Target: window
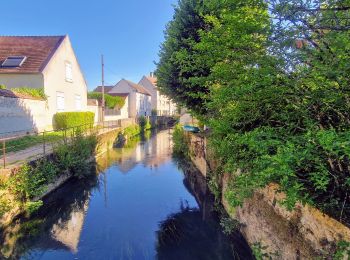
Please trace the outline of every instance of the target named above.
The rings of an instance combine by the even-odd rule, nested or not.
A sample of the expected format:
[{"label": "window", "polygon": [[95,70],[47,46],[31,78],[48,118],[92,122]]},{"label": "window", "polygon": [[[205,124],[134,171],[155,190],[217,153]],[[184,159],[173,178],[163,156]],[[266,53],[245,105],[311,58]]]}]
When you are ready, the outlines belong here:
[{"label": "window", "polygon": [[75,106],[77,111],[81,111],[81,96],[79,95],[75,95]]},{"label": "window", "polygon": [[65,100],[64,93],[62,92],[56,92],[57,104],[57,112],[64,112],[65,108]]},{"label": "window", "polygon": [[7,57],[5,61],[2,63],[2,67],[19,67],[23,64],[26,59],[26,56],[9,56],[11,57]]},{"label": "window", "polygon": [[69,62],[66,62],[65,65],[65,73],[66,81],[71,82],[73,82],[72,65],[70,62]]}]

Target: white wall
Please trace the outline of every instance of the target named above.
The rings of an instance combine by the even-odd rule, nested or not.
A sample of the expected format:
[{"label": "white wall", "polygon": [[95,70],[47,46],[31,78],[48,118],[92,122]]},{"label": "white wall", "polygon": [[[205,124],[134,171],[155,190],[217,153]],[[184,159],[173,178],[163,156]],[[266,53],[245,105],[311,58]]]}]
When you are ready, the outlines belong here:
[{"label": "white wall", "polygon": [[[126,98],[124,106],[122,107],[120,111],[120,115],[110,116],[105,116],[105,121],[114,121],[122,119],[126,119],[129,118],[129,107],[128,98]],[[98,106],[93,105],[89,105],[88,107],[87,105],[87,111],[89,111],[95,113],[94,123],[95,121],[95,123],[103,121],[102,120],[102,108]]]},{"label": "white wall", "polygon": [[100,121],[100,114],[101,114],[100,110],[101,110],[99,106],[89,105],[87,107],[87,111],[92,112],[93,112],[95,116],[94,117],[94,122],[96,123]]},{"label": "white wall", "polygon": [[161,94],[155,85],[151,82],[149,80],[146,76],[143,76],[139,83],[141,85],[149,91],[151,95],[151,109],[153,109],[157,111],[158,115],[165,115],[174,114],[176,111],[176,104],[171,101],[167,96]]},{"label": "white wall", "polygon": [[[53,115],[58,112],[57,107],[57,91],[64,93],[65,112],[77,111],[76,104],[75,95],[80,95],[81,99],[81,111],[87,111],[87,86],[83,75],[75,55],[68,36],[65,38],[43,71],[44,78],[45,92],[48,97],[49,114],[48,116],[52,118]],[[66,62],[69,62],[72,66],[72,82],[66,81]]]},{"label": "white wall", "polygon": [[[51,119],[47,117],[48,109],[46,101],[27,99],[0,97],[0,136],[7,132],[16,132],[21,133],[39,131],[43,131],[49,125],[51,125]],[[14,135],[14,133],[8,135]]]},{"label": "white wall", "polygon": [[140,93],[136,93],[136,113],[138,117],[141,116],[150,116],[151,114],[151,96]]},{"label": "white wall", "polygon": [[105,121],[114,121],[122,119],[126,119],[129,118],[129,105],[128,98],[126,98],[124,106],[122,107],[120,111],[120,115],[110,116],[105,116]]},{"label": "white wall", "polygon": [[128,104],[129,112],[128,110],[129,117],[133,117],[134,119],[137,115],[137,113],[136,106],[137,108],[136,97],[136,90],[129,85],[125,80],[121,80],[107,93],[112,94],[123,94],[128,93]]},{"label": "white wall", "polygon": [[153,109],[157,110],[157,105],[158,95],[156,87],[148,80],[146,76],[142,76],[144,77],[140,80],[139,85],[142,85],[145,89],[146,87],[147,91],[151,94],[151,109]]}]

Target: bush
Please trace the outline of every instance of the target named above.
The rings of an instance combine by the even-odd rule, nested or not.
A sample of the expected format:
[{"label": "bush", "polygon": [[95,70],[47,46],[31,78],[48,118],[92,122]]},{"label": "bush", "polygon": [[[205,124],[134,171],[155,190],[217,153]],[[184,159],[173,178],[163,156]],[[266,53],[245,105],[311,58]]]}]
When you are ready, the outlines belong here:
[{"label": "bush", "polygon": [[68,145],[61,145],[55,149],[55,155],[58,167],[62,171],[68,171],[74,174],[75,177],[81,178],[85,176],[89,171],[88,167],[89,165],[87,162],[90,157],[94,154],[97,143],[96,136],[92,135],[93,136],[84,137],[81,132],[77,131],[76,135]]},{"label": "bush", "polygon": [[0,84],[0,90],[4,90],[8,88],[3,84]]},{"label": "bush", "polygon": [[12,88],[11,91],[15,93],[31,96],[31,97],[36,98],[47,100],[47,97],[44,91],[44,88],[33,88],[25,87],[21,87],[19,88]]},{"label": "bush", "polygon": [[[107,108],[112,109],[116,109],[114,108],[120,109],[124,106],[125,102],[125,99],[121,97],[117,96],[112,96],[108,94],[105,94],[105,103]],[[88,98],[92,99],[96,99],[100,101],[102,101],[102,93],[98,92],[91,92],[89,93],[88,94]]]},{"label": "bush", "polygon": [[141,133],[141,129],[139,125],[132,125],[128,127],[127,127],[123,130],[123,134],[125,138],[126,137],[129,138],[137,135]]},{"label": "bush", "polygon": [[56,130],[59,129],[63,129],[75,127],[80,126],[84,126],[88,127],[94,124],[94,113],[92,112],[59,112],[61,113],[56,113],[54,116],[54,126]]},{"label": "bush", "polygon": [[181,125],[179,124],[177,124],[174,129],[173,136],[173,144],[174,142],[173,149],[173,153],[175,157],[185,157],[185,158],[189,157],[189,141]]},{"label": "bush", "polygon": [[143,131],[148,130],[152,128],[152,126],[149,119],[143,116],[139,117],[139,124],[142,132]]}]

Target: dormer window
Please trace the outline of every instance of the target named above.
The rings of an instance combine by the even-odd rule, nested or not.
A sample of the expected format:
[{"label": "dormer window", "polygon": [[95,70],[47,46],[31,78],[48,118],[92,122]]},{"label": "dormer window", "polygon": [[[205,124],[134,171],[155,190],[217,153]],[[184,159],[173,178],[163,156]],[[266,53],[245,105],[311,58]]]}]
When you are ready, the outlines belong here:
[{"label": "dormer window", "polygon": [[69,62],[65,62],[65,75],[66,81],[71,82],[73,82],[72,64]]},{"label": "dormer window", "polygon": [[3,62],[1,66],[4,67],[8,67],[12,68],[21,67],[22,65],[25,61],[27,57],[25,56],[9,56],[11,57],[7,57],[5,61]]}]

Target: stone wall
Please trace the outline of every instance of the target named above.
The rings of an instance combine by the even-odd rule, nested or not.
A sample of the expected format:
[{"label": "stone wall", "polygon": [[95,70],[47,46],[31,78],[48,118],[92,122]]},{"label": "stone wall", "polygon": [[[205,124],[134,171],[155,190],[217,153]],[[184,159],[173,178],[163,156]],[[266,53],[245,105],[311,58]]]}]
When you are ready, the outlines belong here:
[{"label": "stone wall", "polygon": [[[262,189],[255,192],[252,198],[246,199],[241,207],[232,208],[227,200],[225,195],[232,181],[232,174],[226,173],[221,178],[221,184],[220,182],[222,196],[221,200],[224,207],[230,216],[238,221],[242,224],[241,231],[250,245],[258,243],[267,248],[265,252],[269,254],[273,259],[314,259],[318,257],[323,259],[335,253],[336,245],[339,241],[350,241],[350,229],[338,221],[324,214],[319,210],[308,205],[297,204],[293,211],[289,211],[279,203],[286,197],[283,193],[278,192],[278,185],[273,183]],[[197,135],[191,135],[191,159],[204,176],[210,175],[209,168],[215,169],[216,162],[208,151],[205,139]]]}]

